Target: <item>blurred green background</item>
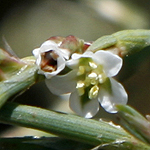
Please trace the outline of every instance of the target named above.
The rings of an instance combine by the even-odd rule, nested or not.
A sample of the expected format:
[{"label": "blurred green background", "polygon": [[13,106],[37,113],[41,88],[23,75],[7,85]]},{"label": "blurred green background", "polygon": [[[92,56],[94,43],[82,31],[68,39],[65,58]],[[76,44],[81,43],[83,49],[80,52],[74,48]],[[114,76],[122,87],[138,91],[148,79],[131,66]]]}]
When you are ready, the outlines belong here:
[{"label": "blurred green background", "polygon": [[[2,40],[2,36],[4,36],[11,47],[19,57],[23,57],[31,55],[34,48],[38,47],[47,39],[52,36],[60,35],[61,36],[74,35],[86,41],[93,41],[102,36],[126,29],[150,29],[150,1],[148,0],[140,1],[142,0],[33,0],[35,1],[27,0],[0,0],[0,47],[4,47]],[[128,104],[131,105],[144,115],[150,113],[150,83],[150,49],[146,48],[145,50],[137,54],[124,59],[124,65],[121,72],[117,77],[119,81],[123,84],[129,95],[129,100]],[[55,110],[73,113],[69,107],[69,103],[66,96],[58,97],[51,94],[43,82],[41,82],[31,88],[23,94],[18,96],[14,101],[24,104],[33,105]],[[8,128],[8,126],[0,124],[0,135],[4,137],[13,136],[36,135],[42,135],[36,131],[35,131],[24,128]],[[113,115],[106,113],[102,110],[97,114],[96,118],[101,117],[111,119]]]}]

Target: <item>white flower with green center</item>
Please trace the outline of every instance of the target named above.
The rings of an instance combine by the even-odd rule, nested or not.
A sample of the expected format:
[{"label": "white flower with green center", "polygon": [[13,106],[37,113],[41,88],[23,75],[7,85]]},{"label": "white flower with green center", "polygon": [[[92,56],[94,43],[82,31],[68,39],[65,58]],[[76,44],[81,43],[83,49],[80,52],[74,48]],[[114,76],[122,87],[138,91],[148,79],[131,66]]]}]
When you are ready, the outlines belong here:
[{"label": "white flower with green center", "polygon": [[42,44],[40,48],[37,48],[33,50],[33,55],[34,55],[36,59],[36,63],[39,69],[37,73],[45,75],[47,79],[50,79],[51,77],[56,75],[65,68],[65,65],[66,59],[69,59],[69,55],[70,55],[68,50],[66,49],[61,48],[58,46],[62,43],[55,43],[55,42],[51,40],[47,40]]},{"label": "white flower with green center", "polygon": [[126,104],[128,96],[123,86],[112,78],[114,76],[119,72],[122,66],[122,59],[118,56],[109,52],[101,50],[94,53],[90,52],[86,52],[83,54],[74,54],[72,55],[72,59],[67,62],[67,66],[71,68],[73,70],[68,73],[65,75],[52,77],[51,80],[46,80],[46,83],[51,92],[58,95],[66,93],[71,93],[70,98],[70,106],[74,112],[75,112],[81,116],[83,116],[86,118],[90,118],[94,116],[99,110],[99,102],[103,108],[108,112],[112,113],[116,113],[117,112],[115,106],[117,104]]}]

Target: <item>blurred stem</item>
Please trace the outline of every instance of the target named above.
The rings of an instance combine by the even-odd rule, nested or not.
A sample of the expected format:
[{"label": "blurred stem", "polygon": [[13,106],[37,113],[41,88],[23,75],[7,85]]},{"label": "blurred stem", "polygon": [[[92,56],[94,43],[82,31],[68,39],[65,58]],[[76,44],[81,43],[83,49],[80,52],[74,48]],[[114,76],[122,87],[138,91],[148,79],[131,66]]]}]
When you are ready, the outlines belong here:
[{"label": "blurred stem", "polygon": [[83,118],[73,115],[61,113],[43,109],[30,106],[22,105],[14,103],[8,103],[8,102],[1,108],[0,113],[0,122],[32,128],[37,129],[58,135],[64,137],[69,138],[69,139],[82,142],[96,146],[101,144],[110,143],[114,143],[121,144],[124,146],[136,149],[142,148],[149,149],[149,147],[143,143],[140,142],[135,139],[129,134],[120,127],[111,124],[107,122],[102,121],[98,121],[91,119],[87,119]]},{"label": "blurred stem", "polygon": [[0,146],[4,148],[6,150],[88,150],[92,148],[94,146],[83,143],[70,140],[58,137],[31,137],[24,136],[26,137],[22,137],[4,138],[0,138]]},{"label": "blurred stem", "polygon": [[122,123],[125,128],[132,134],[139,139],[140,139],[145,142],[150,143],[150,122],[138,112],[133,108],[127,105],[118,105],[116,106],[118,110],[118,114],[120,118],[123,123]]}]

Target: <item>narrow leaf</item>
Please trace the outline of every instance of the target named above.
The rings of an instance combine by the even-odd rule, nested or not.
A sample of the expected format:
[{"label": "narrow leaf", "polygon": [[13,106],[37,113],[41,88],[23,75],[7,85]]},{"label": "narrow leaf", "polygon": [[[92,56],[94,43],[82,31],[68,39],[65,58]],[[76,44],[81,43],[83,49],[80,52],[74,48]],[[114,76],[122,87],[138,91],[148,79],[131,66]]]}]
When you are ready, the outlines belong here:
[{"label": "narrow leaf", "polygon": [[14,103],[8,103],[8,102],[1,108],[0,113],[0,122],[10,124],[22,126],[37,129],[63,137],[72,140],[95,146],[97,146],[103,144],[110,144],[119,141],[123,141],[123,143],[129,143],[124,145],[125,146],[131,146],[136,150],[136,146],[138,150],[139,150],[138,147],[144,147],[148,148],[150,147],[144,144],[139,141],[138,141],[119,126],[116,126],[111,123],[106,122],[102,121],[98,121],[91,119],[87,119],[73,115],[56,112],[39,108],[31,106],[21,105]]}]

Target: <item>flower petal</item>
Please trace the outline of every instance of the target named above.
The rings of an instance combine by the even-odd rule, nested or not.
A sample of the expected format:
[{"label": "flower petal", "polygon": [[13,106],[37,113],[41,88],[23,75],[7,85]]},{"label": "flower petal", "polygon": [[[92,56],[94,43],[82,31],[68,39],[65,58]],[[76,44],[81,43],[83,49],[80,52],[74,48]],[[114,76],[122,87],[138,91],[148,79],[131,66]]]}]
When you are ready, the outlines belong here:
[{"label": "flower petal", "polygon": [[66,64],[69,68],[74,69],[79,67],[78,62],[79,64],[79,59],[82,58],[89,57],[87,58],[92,58],[93,54],[93,53],[89,51],[87,52],[86,52],[82,54],[75,53],[71,55],[73,56],[70,56],[73,58],[67,61],[66,60]]},{"label": "flower petal", "polygon": [[108,77],[111,77],[116,75],[120,70],[122,66],[122,59],[118,56],[112,53],[107,51],[100,50],[96,52],[95,52],[92,58],[94,59],[92,60],[98,61],[96,62],[102,65],[103,65],[104,69],[105,72]]},{"label": "flower petal", "polygon": [[33,55],[37,58],[39,56],[40,52],[40,48],[37,48],[32,51]]},{"label": "flower petal", "polygon": [[40,69],[40,67],[39,66],[41,62],[40,48],[37,48],[32,51],[32,52],[36,59],[36,63]]},{"label": "flower petal", "polygon": [[53,50],[59,55],[62,57],[66,58],[64,59],[69,59],[70,52],[69,51],[69,50],[57,47],[60,46],[54,42],[50,40],[49,40],[47,41],[46,41],[41,45],[40,50],[41,54],[42,52],[46,52],[52,50]]},{"label": "flower petal", "polygon": [[78,59],[76,60],[71,59],[67,61],[66,62],[66,66],[72,69],[77,69],[79,67],[78,63],[79,65],[79,60]]},{"label": "flower petal", "polygon": [[40,49],[41,54],[43,52],[51,51],[49,50],[54,50],[58,48],[58,45],[54,42],[50,40],[45,41],[41,46]]},{"label": "flower petal", "polygon": [[93,99],[88,101],[83,105],[82,105],[81,101],[80,97],[81,98],[78,94],[77,90],[75,91],[72,93],[71,92],[70,101],[70,108],[79,115],[86,118],[90,118],[94,116],[99,110],[99,101],[98,103],[97,99]]},{"label": "flower petal", "polygon": [[101,105],[106,111],[111,113],[115,113],[117,112],[115,108],[115,105],[118,104],[126,104],[127,102],[128,96],[124,88],[121,84],[114,80],[115,79],[110,78],[110,84],[111,88],[110,86],[111,89],[104,88],[102,85],[99,93],[98,100],[100,101]]},{"label": "flower petal", "polygon": [[50,79],[46,79],[45,81],[47,86],[52,93],[56,95],[59,95],[69,93],[74,91],[76,87],[76,81],[75,79],[76,75],[76,71],[71,71],[65,75],[55,76]]},{"label": "flower petal", "polygon": [[88,57],[92,58],[93,54],[93,52],[89,51],[86,52],[82,54],[80,54],[76,53],[72,54],[72,59],[74,60],[78,59],[82,57]]}]

